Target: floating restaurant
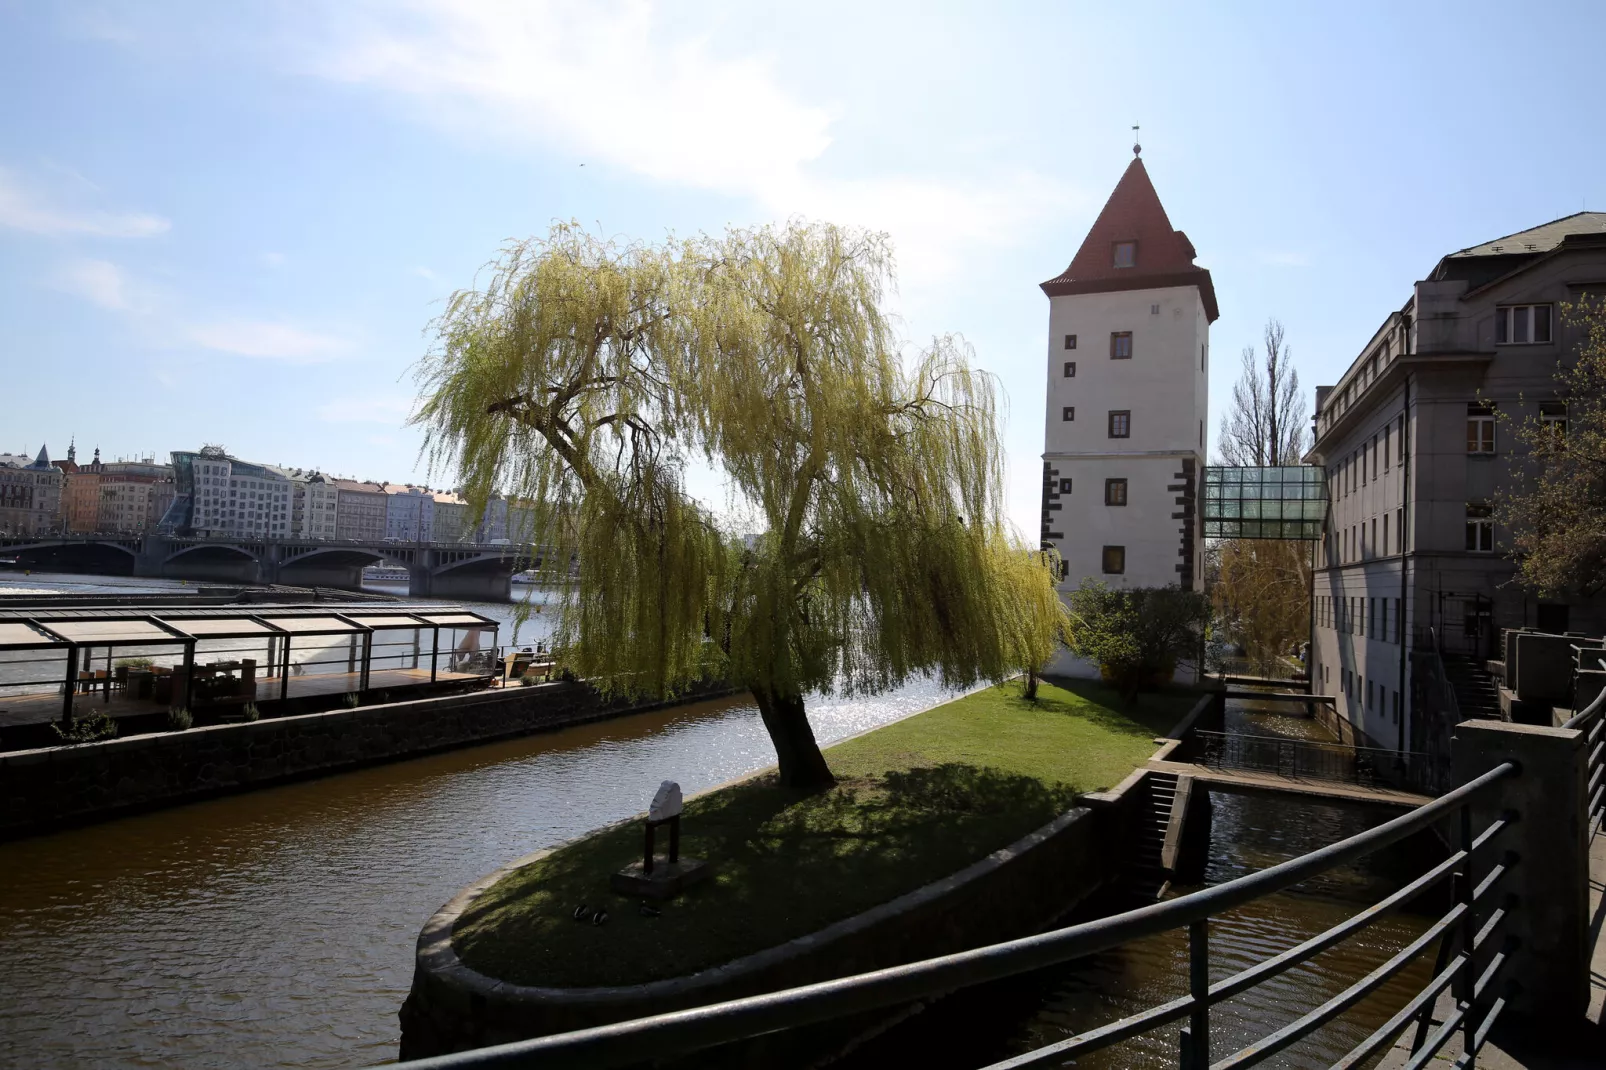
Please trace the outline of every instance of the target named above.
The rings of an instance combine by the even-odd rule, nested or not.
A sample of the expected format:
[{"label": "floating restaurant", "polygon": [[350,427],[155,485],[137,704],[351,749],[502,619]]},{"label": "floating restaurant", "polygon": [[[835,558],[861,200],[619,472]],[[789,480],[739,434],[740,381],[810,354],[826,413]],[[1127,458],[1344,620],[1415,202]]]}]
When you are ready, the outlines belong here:
[{"label": "floating restaurant", "polygon": [[427,610],[385,602],[324,604],[189,607],[22,608],[0,609],[0,728],[39,725],[95,714],[120,719],[164,714],[175,706],[188,709],[199,719],[228,720],[249,717],[248,705],[263,714],[320,708],[382,690],[393,700],[489,684],[496,673],[497,621],[459,607],[430,605]]}]

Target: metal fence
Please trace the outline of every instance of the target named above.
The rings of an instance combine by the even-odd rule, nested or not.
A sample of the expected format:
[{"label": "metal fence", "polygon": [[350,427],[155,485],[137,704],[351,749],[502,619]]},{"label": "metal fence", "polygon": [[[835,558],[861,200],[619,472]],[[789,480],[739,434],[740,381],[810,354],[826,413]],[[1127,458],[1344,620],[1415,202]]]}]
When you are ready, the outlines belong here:
[{"label": "metal fence", "polygon": [[1192,733],[1200,748],[1196,761],[1209,768],[1270,773],[1291,778],[1324,780],[1374,787],[1432,790],[1444,780],[1427,754],[1281,737],[1197,730]]},{"label": "metal fence", "polygon": [[[1474,835],[1471,802],[1517,771],[1509,761],[1410,813],[1323,849],[1221,885],[1114,916],[986,947],[836,980],[631,1021],[410,1062],[416,1070],[465,1070],[495,1067],[600,1068],[658,1061],[766,1034],[942,996],[959,989],[1067,962],[1165,931],[1187,927],[1190,947],[1189,994],[1073,1037],[992,1065],[989,1070],[1062,1065],[1081,1055],[1185,1019],[1178,1042],[1182,1070],[1252,1066],[1286,1049],[1336,1018],[1431,948],[1448,941],[1430,983],[1335,1065],[1346,1069],[1365,1065],[1415,1021],[1424,1021],[1442,992],[1452,991],[1457,1006],[1436,1029],[1419,1028],[1409,1070],[1420,1068],[1459,1033],[1464,1053],[1476,1053],[1507,1003],[1506,950],[1501,923],[1519,904],[1503,900],[1498,886],[1518,860],[1509,852],[1491,861],[1489,847],[1518,815],[1508,813]],[[1225,978],[1212,981],[1208,919],[1380,850],[1438,823],[1459,818],[1459,844],[1449,857],[1386,898],[1311,939]],[[1210,1039],[1211,1008],[1341,943],[1445,880],[1453,880],[1453,905],[1418,937],[1340,993],[1260,1041],[1212,1062]]]},{"label": "metal fence", "polygon": [[[1586,753],[1586,784],[1584,792],[1586,835],[1591,835],[1606,817],[1606,690],[1603,690],[1588,707],[1564,723],[1562,727],[1584,732]],[[1606,671],[1606,660],[1596,659],[1601,668]]]}]

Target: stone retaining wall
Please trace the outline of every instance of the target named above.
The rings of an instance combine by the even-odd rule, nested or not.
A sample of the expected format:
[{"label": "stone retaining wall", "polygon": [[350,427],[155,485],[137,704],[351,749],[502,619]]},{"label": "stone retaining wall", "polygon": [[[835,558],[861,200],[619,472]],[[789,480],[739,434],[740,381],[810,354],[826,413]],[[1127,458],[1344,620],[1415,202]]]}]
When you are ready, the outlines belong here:
[{"label": "stone retaining wall", "polygon": [[[508,984],[469,968],[451,947],[454,923],[480,895],[506,875],[551,853],[546,850],[519,860],[468,887],[432,917],[420,935],[412,990],[400,1014],[403,1030],[400,1057],[404,1060],[562,1032],[813,983],[1028,935],[1047,927],[1120,872],[1131,819],[1126,801],[1137,802],[1143,793],[1125,790],[1142,782],[1142,770],[1127,784],[1061,816],[1031,834],[952,875],[814,933],[696,974],[641,985],[588,988],[551,988]],[[800,1048],[816,1047],[822,1038],[788,1032],[755,1039],[725,1065],[781,1065],[794,1062]]]},{"label": "stone retaining wall", "polygon": [[[125,737],[93,743],[0,753],[0,840],[132,812],[469,745],[544,731],[656,708],[666,703],[605,701],[582,683],[551,684],[436,697],[187,730]],[[680,701],[732,693],[711,687]]]}]

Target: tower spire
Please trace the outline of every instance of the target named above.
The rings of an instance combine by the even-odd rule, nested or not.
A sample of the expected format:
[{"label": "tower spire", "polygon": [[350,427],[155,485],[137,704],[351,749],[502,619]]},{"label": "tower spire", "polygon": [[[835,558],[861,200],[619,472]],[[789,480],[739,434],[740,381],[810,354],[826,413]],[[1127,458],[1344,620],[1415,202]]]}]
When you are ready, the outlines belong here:
[{"label": "tower spire", "polygon": [[1134,124],[1132,128],[1134,132],[1134,140],[1133,151],[1135,156],[1140,156],[1141,152],[1141,146],[1138,135],[1140,128],[1139,124]]}]

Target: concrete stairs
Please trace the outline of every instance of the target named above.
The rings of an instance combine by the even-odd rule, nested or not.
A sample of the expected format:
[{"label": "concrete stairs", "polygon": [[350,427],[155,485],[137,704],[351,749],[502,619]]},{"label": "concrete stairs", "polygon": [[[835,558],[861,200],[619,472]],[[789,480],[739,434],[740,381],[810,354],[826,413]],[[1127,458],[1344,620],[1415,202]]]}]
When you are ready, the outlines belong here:
[{"label": "concrete stairs", "polygon": [[1153,771],[1148,774],[1150,805],[1139,817],[1138,842],[1128,864],[1127,883],[1135,897],[1146,903],[1155,901],[1171,876],[1162,863],[1162,851],[1166,838],[1178,777],[1173,773]]},{"label": "concrete stairs", "polygon": [[1462,718],[1501,718],[1498,684],[1479,660],[1467,656],[1446,654],[1442,658],[1446,677],[1455,694]]}]

